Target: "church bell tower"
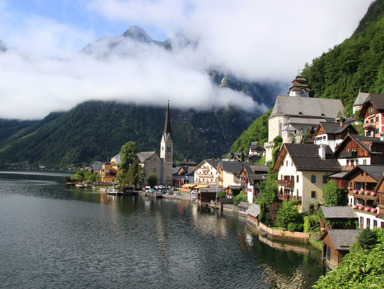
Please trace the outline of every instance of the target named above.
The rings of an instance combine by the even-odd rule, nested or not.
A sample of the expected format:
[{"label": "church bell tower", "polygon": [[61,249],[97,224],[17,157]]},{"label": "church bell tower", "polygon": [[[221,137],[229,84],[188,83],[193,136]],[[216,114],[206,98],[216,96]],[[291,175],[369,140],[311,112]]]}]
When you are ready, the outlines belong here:
[{"label": "church bell tower", "polygon": [[165,185],[172,185],[172,179],[173,157],[173,143],[171,133],[170,117],[169,100],[166,115],[164,130],[161,141],[160,148],[161,170],[161,177],[160,184]]}]

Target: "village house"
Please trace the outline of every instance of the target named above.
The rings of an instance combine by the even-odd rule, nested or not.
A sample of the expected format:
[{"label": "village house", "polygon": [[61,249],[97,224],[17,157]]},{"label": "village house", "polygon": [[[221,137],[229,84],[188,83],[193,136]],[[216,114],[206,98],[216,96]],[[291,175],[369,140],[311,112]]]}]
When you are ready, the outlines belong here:
[{"label": "village house", "polygon": [[363,125],[365,136],[370,137],[379,137],[383,135],[384,131],[384,94],[369,94],[362,106],[360,113],[360,115],[364,120]]},{"label": "village house", "polygon": [[105,162],[102,166],[101,172],[100,175],[100,181],[104,183],[113,183],[117,182],[118,167],[117,166],[116,160],[113,157],[111,162]]},{"label": "village house", "polygon": [[303,135],[313,131],[317,127],[320,122],[335,122],[336,118],[344,115],[344,108],[341,100],[337,99],[313,98],[309,96],[310,88],[308,87],[306,79],[298,75],[294,81],[292,87],[290,88],[287,96],[279,95],[277,98],[268,121],[268,141],[264,145],[266,152],[266,163],[272,160],[273,141],[276,136],[281,136],[284,143],[290,143],[293,141],[297,143],[301,142]]},{"label": "village house", "polygon": [[321,238],[323,245],[323,259],[325,259],[328,265],[332,268],[340,264],[343,258],[349,251],[350,246],[356,241],[361,232],[360,230],[356,230],[348,229],[350,230],[342,229],[331,229],[325,231]]},{"label": "village house", "polygon": [[328,145],[334,153],[336,148],[344,139],[348,134],[357,135],[358,133],[351,123],[337,122],[320,122],[315,131],[314,136],[314,143],[317,145],[322,145],[320,144]]},{"label": "village house", "polygon": [[308,211],[310,204],[316,202],[323,203],[323,187],[328,181],[328,175],[341,171],[341,166],[333,156],[332,151],[329,147],[323,145],[319,146],[311,144],[295,144],[287,143],[283,145],[272,171],[278,172],[278,199],[283,201],[296,200],[301,201],[301,211]]},{"label": "village house", "polygon": [[380,138],[366,137],[355,135],[347,135],[343,141],[336,149],[334,153],[335,156],[342,167],[342,170],[347,171],[352,170],[355,166],[360,165],[365,165],[384,164],[384,142]]},{"label": "village house", "polygon": [[172,178],[173,182],[173,186],[180,187],[181,187],[186,184],[190,184],[194,182],[194,170],[197,164],[195,162],[191,162],[183,161],[184,162],[179,162],[173,169]]},{"label": "village house", "polygon": [[198,185],[217,185],[218,183],[217,169],[218,161],[216,160],[206,159],[196,166],[194,170],[194,183]]},{"label": "village house", "polygon": [[243,167],[244,162],[232,161],[219,161],[217,167],[217,171],[218,177],[219,187],[224,188],[227,193],[227,194],[231,194],[231,190],[235,189],[239,190],[241,186],[240,176],[239,174]]},{"label": "village house", "polygon": [[240,172],[241,187],[243,192],[247,194],[247,198],[249,203],[253,203],[258,196],[259,192],[258,184],[262,181],[266,179],[269,167],[265,165],[260,165],[256,166],[248,164],[244,164],[242,169]]}]

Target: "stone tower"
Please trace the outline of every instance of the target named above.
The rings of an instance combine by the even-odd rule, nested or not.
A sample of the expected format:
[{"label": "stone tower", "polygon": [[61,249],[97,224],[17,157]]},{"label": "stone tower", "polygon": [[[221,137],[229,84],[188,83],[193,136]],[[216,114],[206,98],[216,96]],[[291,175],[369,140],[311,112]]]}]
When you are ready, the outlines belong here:
[{"label": "stone tower", "polygon": [[160,147],[161,170],[161,177],[160,184],[165,185],[172,185],[172,179],[173,157],[173,143],[171,133],[170,117],[169,100],[168,104],[164,129],[162,136]]}]

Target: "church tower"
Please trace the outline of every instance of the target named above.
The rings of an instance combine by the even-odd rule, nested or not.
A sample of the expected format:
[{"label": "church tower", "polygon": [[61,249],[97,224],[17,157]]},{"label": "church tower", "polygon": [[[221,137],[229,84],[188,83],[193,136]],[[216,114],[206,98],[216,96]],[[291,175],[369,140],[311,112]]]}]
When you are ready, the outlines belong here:
[{"label": "church tower", "polygon": [[161,170],[161,177],[160,184],[165,185],[172,185],[172,179],[173,157],[173,143],[171,133],[170,117],[169,100],[168,104],[164,129],[162,136],[160,147]]},{"label": "church tower", "polygon": [[288,95],[291,96],[309,97],[309,93],[312,92],[307,83],[307,79],[303,78],[301,75],[297,75],[295,79],[292,81],[292,85],[289,90]]}]

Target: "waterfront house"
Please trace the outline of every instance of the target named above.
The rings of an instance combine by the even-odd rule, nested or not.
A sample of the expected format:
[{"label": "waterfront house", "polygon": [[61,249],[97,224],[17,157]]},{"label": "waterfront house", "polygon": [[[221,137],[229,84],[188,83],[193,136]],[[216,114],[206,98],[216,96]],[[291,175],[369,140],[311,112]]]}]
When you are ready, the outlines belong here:
[{"label": "waterfront house", "polygon": [[360,165],[369,165],[384,164],[384,141],[379,138],[367,137],[355,135],[347,135],[340,145],[336,149],[334,154],[341,166],[343,171],[348,171],[352,170],[355,166]]},{"label": "waterfront house", "polygon": [[101,161],[97,161],[93,163],[92,168],[92,173],[95,174],[101,174],[103,163]]},{"label": "waterfront house", "polygon": [[384,94],[369,94],[362,106],[360,113],[360,116],[364,119],[363,124],[364,131],[366,136],[371,137],[380,137],[384,132]]},{"label": "waterfront house", "polygon": [[194,170],[194,183],[196,184],[200,184],[215,185],[218,183],[217,172],[217,168],[218,160],[206,159],[196,166]]},{"label": "waterfront house", "polygon": [[334,153],[337,146],[343,141],[345,137],[349,134],[357,135],[358,133],[351,123],[337,122],[320,122],[315,131],[314,136],[314,143],[317,145],[322,145],[320,144],[328,145]]},{"label": "waterfront house", "polygon": [[272,159],[273,139],[277,136],[281,136],[284,143],[290,143],[294,140],[296,143],[300,143],[303,135],[314,130],[320,122],[335,122],[335,119],[344,114],[344,108],[341,100],[337,99],[313,98],[309,96],[310,88],[308,87],[306,79],[298,75],[292,83],[292,87],[290,88],[287,96],[279,95],[277,98],[268,121],[268,141],[264,145],[266,152],[266,162],[271,161]]},{"label": "waterfront house", "polygon": [[241,187],[243,192],[247,194],[247,198],[249,203],[253,203],[258,196],[259,192],[258,184],[262,181],[266,179],[269,167],[265,165],[260,165],[256,166],[248,164],[244,164],[242,169],[240,172]]},{"label": "waterfront house", "polygon": [[323,203],[323,187],[328,181],[328,176],[334,173],[341,171],[341,166],[333,156],[332,150],[327,146],[323,145],[319,146],[312,144],[297,144],[287,143],[283,145],[272,171],[278,172],[278,199],[282,201],[297,200],[301,201],[301,211],[308,211],[310,204],[316,202]]},{"label": "waterfront house", "polygon": [[118,169],[117,164],[114,162],[105,162],[102,166],[101,172],[100,175],[100,181],[104,183],[113,183],[117,182],[116,177],[117,179]]},{"label": "waterfront house", "polygon": [[193,183],[194,181],[194,168],[196,167],[185,166],[181,166],[179,165],[173,168],[172,178],[173,186],[180,187],[181,187],[186,184]]},{"label": "waterfront house", "polygon": [[340,229],[331,229],[325,231],[321,238],[323,245],[323,259],[325,259],[330,267],[334,267],[340,264],[343,258],[349,251],[350,246],[356,241],[361,232],[360,230]]},{"label": "waterfront house", "polygon": [[246,211],[248,223],[249,223],[255,226],[259,225],[259,222],[258,217],[260,214],[260,205],[256,204],[252,204]]},{"label": "waterfront house", "polygon": [[331,207],[321,206],[321,209],[324,215],[326,222],[320,221],[320,229],[324,230],[325,229],[356,229],[355,221],[357,223],[358,216],[351,207],[347,206],[333,206]]},{"label": "waterfront house", "polygon": [[219,161],[217,167],[217,172],[218,176],[219,186],[224,188],[231,187],[235,187],[239,188],[241,185],[239,174],[243,167],[244,162],[234,161]]}]

